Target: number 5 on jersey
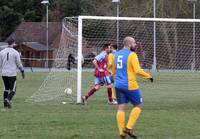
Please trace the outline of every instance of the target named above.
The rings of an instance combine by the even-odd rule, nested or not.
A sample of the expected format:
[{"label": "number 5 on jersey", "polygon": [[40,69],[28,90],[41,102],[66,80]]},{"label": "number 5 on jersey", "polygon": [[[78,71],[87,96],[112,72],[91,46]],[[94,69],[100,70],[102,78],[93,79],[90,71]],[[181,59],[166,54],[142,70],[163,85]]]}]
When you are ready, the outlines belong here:
[{"label": "number 5 on jersey", "polygon": [[122,61],[123,57],[124,56],[120,55],[117,57],[117,69],[122,69],[123,67],[123,59]]}]

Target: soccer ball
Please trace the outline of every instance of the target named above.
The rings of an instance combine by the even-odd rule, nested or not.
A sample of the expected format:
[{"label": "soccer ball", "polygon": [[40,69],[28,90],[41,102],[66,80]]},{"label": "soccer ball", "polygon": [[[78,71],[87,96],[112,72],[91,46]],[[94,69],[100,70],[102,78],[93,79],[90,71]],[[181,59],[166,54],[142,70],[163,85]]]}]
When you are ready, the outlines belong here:
[{"label": "soccer ball", "polygon": [[70,88],[66,88],[64,91],[65,94],[67,95],[71,95],[72,93],[72,89]]},{"label": "soccer ball", "polygon": [[66,104],[68,102],[63,101],[62,104]]}]

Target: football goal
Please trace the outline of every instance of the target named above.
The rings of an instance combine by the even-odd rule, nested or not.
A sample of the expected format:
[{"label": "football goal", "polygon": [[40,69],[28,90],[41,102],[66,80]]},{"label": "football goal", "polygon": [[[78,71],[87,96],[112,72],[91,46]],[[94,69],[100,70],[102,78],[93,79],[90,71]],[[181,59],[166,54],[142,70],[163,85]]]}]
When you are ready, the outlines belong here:
[{"label": "football goal", "polygon": [[[66,17],[63,21],[62,31],[60,39],[60,46],[54,59],[53,65],[45,80],[37,91],[30,97],[26,100],[33,102],[53,101],[60,102],[65,100],[81,103],[81,95],[86,93],[86,92],[93,84],[93,66],[91,61],[102,49],[103,44],[108,43],[117,44],[119,48],[123,48],[123,39],[127,36],[131,36],[135,38],[137,42],[137,47],[136,52],[138,55],[142,68],[150,72],[152,72],[155,78],[155,82],[160,82],[170,87],[170,84],[187,84],[187,82],[192,82],[197,85],[200,81],[199,69],[200,69],[200,19],[181,19],[159,18],[122,17],[92,16],[80,16],[78,17]],[[70,88],[72,91],[71,95],[65,93],[66,88]],[[152,87],[156,89],[156,85]]]}]

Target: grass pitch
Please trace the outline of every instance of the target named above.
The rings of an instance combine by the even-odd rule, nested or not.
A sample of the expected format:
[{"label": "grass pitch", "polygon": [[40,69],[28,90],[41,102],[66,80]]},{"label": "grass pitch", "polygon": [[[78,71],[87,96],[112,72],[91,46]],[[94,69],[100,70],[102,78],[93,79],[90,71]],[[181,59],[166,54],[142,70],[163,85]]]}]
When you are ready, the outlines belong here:
[{"label": "grass pitch", "polygon": [[[116,139],[118,136],[118,131],[115,117],[117,109],[117,106],[111,106],[107,104],[106,93],[105,87],[98,92],[89,100],[89,104],[85,106],[73,104],[68,104],[64,105],[60,103],[46,104],[36,104],[26,103],[25,99],[33,94],[40,86],[47,73],[27,73],[26,79],[22,80],[19,75],[17,82],[17,93],[13,101],[13,108],[9,110],[3,109],[3,105],[0,106],[0,139]],[[143,111],[135,127],[135,132],[139,137],[141,139],[200,139],[200,80],[200,73],[178,73],[174,72],[172,73],[164,72],[154,74],[155,81],[152,85],[149,81],[139,80],[144,103]],[[127,108],[126,121],[131,108],[130,104]],[[1,80],[0,85],[1,92],[3,90],[3,85]],[[89,76],[88,80],[93,80],[93,78]],[[2,105],[4,103],[0,101]]]}]

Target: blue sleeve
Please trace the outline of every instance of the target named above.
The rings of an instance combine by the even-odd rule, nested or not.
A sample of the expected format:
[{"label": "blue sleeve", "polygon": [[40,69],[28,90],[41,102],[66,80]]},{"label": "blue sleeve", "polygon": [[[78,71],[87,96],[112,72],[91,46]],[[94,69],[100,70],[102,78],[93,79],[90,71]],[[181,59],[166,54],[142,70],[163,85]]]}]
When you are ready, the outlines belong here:
[{"label": "blue sleeve", "polygon": [[106,54],[106,53],[103,52],[101,53],[94,58],[99,62],[100,62],[105,58]]}]

